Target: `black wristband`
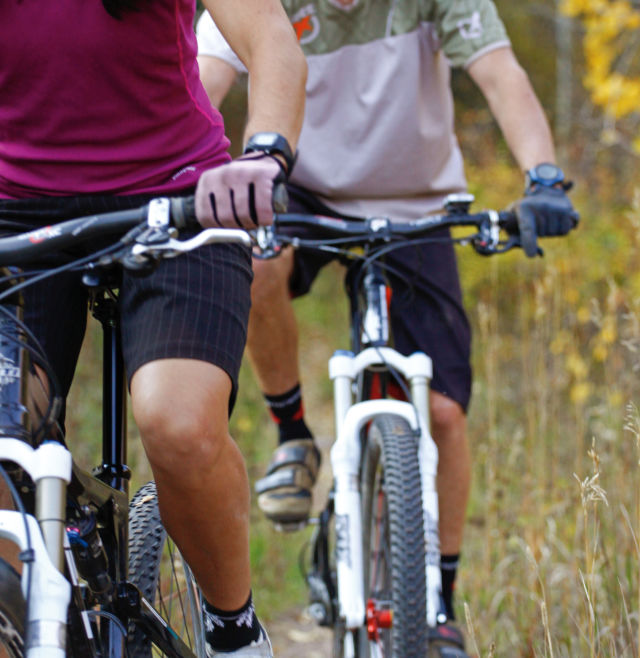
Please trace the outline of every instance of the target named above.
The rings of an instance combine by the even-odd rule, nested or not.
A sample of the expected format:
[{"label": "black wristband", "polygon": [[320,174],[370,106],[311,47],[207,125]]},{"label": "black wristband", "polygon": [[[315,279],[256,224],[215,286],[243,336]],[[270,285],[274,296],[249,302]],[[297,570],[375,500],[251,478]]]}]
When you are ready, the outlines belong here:
[{"label": "black wristband", "polygon": [[262,152],[271,155],[281,155],[285,162],[287,175],[290,175],[295,163],[296,158],[287,140],[283,136],[278,133],[272,132],[262,132],[254,134],[250,137],[244,149],[244,153],[257,152]]}]

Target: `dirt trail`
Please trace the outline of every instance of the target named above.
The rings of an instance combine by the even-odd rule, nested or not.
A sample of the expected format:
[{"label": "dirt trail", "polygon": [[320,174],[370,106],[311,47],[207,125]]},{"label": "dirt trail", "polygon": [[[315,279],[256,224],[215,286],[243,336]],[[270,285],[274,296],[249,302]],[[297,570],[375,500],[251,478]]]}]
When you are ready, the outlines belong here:
[{"label": "dirt trail", "polygon": [[303,611],[296,609],[288,612],[278,619],[270,621],[268,628],[274,651],[275,658],[331,658],[331,645],[332,635],[329,629],[320,627]]}]

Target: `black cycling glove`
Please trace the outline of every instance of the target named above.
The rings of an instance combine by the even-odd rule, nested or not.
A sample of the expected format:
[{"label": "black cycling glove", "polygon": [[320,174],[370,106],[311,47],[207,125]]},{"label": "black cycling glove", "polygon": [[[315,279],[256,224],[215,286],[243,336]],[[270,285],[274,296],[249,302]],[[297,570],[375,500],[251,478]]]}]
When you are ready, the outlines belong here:
[{"label": "black cycling glove", "polygon": [[579,220],[579,214],[574,208],[564,189],[560,188],[541,185],[537,185],[526,192],[524,197],[512,205],[517,217],[521,245],[527,256],[532,257],[538,254],[537,237],[544,237],[565,235],[575,227]]}]

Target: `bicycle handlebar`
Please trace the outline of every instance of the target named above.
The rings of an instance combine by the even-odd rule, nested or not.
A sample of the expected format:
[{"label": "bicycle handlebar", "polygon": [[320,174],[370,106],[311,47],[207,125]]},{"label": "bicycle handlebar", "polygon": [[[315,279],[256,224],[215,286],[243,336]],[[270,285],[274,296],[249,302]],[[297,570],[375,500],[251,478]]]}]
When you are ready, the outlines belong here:
[{"label": "bicycle handlebar", "polygon": [[[428,216],[409,222],[397,222],[384,218],[345,218],[293,213],[276,214],[273,226],[258,228],[257,241],[264,254],[273,254],[284,244],[304,244],[301,233],[318,241],[343,238],[350,243],[373,244],[424,237],[439,228],[452,227],[475,227],[479,232],[471,237],[475,249],[483,254],[498,253],[500,243],[507,249],[519,245],[517,217],[513,211],[486,211],[469,214],[465,207],[452,206],[446,213]],[[13,236],[0,238],[0,265],[24,265],[51,251],[64,249],[83,240],[117,234],[121,236],[138,227],[140,231],[124,238],[124,244],[131,244],[145,228],[167,228],[171,226],[177,229],[202,228],[196,219],[194,196],[154,199],[141,207],[81,217]],[[148,249],[156,248],[158,252],[170,252],[175,244],[164,232],[164,248],[147,241]],[[227,240],[220,236],[216,241],[248,242],[247,236],[229,235]],[[505,230],[513,238],[505,244],[498,241],[499,229]],[[208,229],[212,234],[227,230],[237,235],[244,232],[227,229]],[[204,239],[193,243],[203,244]],[[178,248],[174,252],[187,250]]]},{"label": "bicycle handlebar", "polygon": [[384,218],[377,218],[350,220],[327,216],[291,213],[276,215],[273,226],[276,234],[282,235],[277,229],[290,229],[294,228],[311,229],[318,238],[347,237],[383,236],[387,234],[396,237],[420,237],[440,228],[462,226],[480,228],[483,224],[492,222],[512,235],[518,235],[517,217],[513,211],[486,211],[472,214],[460,213],[451,213],[428,216],[409,222],[397,222]]},{"label": "bicycle handlebar", "polygon": [[[290,213],[276,215],[272,226],[258,228],[257,241],[263,257],[268,258],[276,255],[282,246],[291,245],[295,247],[319,248],[342,243],[349,245],[378,245],[424,238],[438,229],[456,227],[473,227],[477,229],[477,233],[466,237],[478,252],[484,255],[499,253],[520,245],[518,220],[515,212],[490,210],[469,214],[464,207],[449,206],[446,213],[428,216],[409,222],[396,222],[386,218],[344,218],[319,215]],[[511,237],[502,243],[499,238],[500,230],[504,230]]]},{"label": "bicycle handlebar", "polygon": [[[159,226],[159,220],[152,218],[153,201],[137,208],[92,215],[62,222],[13,236],[0,238],[0,264],[5,265],[24,265],[51,251],[63,249],[84,240],[117,234],[121,235],[134,228],[145,224],[150,227]],[[178,229],[182,229],[201,226],[196,220],[194,196],[172,198],[168,200],[168,211],[171,225]]]}]

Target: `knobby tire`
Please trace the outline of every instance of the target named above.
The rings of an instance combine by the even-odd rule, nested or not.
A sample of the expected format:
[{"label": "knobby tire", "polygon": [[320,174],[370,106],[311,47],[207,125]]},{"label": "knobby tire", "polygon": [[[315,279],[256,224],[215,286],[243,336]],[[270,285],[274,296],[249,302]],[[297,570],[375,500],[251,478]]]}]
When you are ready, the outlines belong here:
[{"label": "knobby tire", "polygon": [[0,558],[0,646],[10,658],[22,658],[24,654],[25,621],[26,617],[26,605],[22,594],[19,574],[4,560]]},{"label": "knobby tire", "polygon": [[[129,580],[134,583],[173,629],[198,657],[205,656],[203,643],[204,639],[201,612],[201,596],[191,572],[163,527],[158,507],[155,483],[150,481],[138,491],[130,502],[129,531]],[[168,655],[151,644],[150,640],[140,628],[131,623],[128,638],[129,658],[148,658]]]},{"label": "knobby tire", "polygon": [[392,628],[380,629],[377,641],[370,639],[365,628],[360,631],[358,658],[381,655],[387,658],[422,658],[427,655],[425,543],[422,491],[418,455],[418,440],[406,420],[398,416],[384,415],[373,420],[368,429],[363,447],[361,475],[363,551],[365,601],[374,600],[378,609],[391,608],[393,615]]}]

